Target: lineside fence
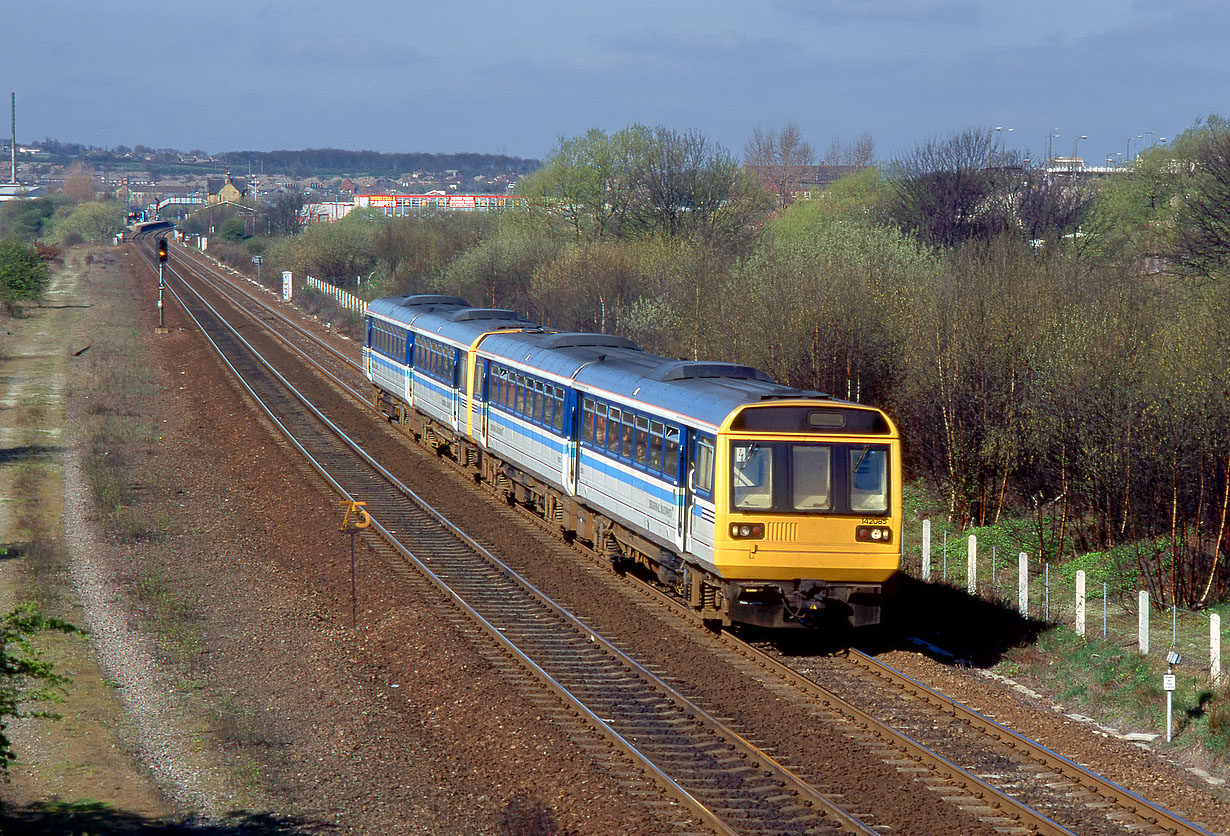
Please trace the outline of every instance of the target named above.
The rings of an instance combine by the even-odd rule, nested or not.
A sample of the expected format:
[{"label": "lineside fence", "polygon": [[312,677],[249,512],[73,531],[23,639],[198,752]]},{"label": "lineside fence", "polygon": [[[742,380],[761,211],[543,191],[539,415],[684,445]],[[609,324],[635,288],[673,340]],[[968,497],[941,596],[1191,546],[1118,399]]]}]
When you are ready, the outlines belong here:
[{"label": "lineside fence", "polygon": [[1090,583],[1084,569],[1071,574],[1054,571],[1048,563],[1031,558],[1024,552],[1000,555],[994,547],[980,549],[976,535],[950,536],[946,530],[933,539],[930,520],[922,521],[918,558],[908,552],[902,568],[924,582],[939,583],[966,590],[968,594],[1011,608],[1024,617],[1069,626],[1081,637],[1100,637],[1122,647],[1134,647],[1139,654],[1148,656],[1152,649],[1165,655],[1169,649],[1182,654],[1186,668],[1203,671],[1214,686],[1224,683],[1221,660],[1221,616],[1216,612],[1154,607],[1147,590],[1125,593],[1120,589],[1109,589],[1105,582]]},{"label": "lineside fence", "polygon": [[309,275],[305,279],[306,286],[317,292],[332,298],[341,309],[355,312],[362,316],[366,314],[367,302],[344,289],[336,287],[322,280],[317,279]]}]

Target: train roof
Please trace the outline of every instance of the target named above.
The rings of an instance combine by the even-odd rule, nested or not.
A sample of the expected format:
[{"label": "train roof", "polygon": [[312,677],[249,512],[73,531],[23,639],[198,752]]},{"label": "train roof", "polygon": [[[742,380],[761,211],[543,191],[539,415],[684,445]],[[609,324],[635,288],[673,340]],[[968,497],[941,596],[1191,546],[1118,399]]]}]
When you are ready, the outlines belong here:
[{"label": "train roof", "polygon": [[407,325],[465,349],[485,333],[479,352],[513,367],[567,384],[600,397],[636,406],[698,426],[717,429],[740,407],[785,399],[824,400],[845,405],[824,393],[797,389],[774,382],[768,374],[747,366],[711,361],[678,360],[642,351],[631,341],[614,335],[585,332],[555,332],[531,322],[511,310],[472,307],[458,297],[439,295],[417,295],[377,299],[370,303],[367,311]]},{"label": "train roof", "polygon": [[567,382],[584,391],[619,402],[648,407],[651,411],[676,417],[682,421],[716,429],[739,407],[768,400],[788,398],[828,399],[827,395],[795,389],[774,382],[766,373],[752,368],[728,363],[678,360],[641,351],[632,343],[614,335],[559,333],[507,333],[488,336],[480,345],[480,353],[519,368]]},{"label": "train roof", "polygon": [[424,295],[426,294],[377,298],[368,303],[367,310],[368,314],[378,315],[396,322],[407,325],[411,324],[417,316],[429,312],[447,310],[457,310],[470,307],[466,301],[458,297],[442,295]]}]

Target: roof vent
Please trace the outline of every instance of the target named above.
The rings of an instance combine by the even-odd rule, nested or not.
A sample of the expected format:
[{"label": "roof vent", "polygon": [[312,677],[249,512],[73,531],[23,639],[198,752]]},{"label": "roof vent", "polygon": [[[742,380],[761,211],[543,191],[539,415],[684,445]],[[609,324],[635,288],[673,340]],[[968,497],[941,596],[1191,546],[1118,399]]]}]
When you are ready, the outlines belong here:
[{"label": "roof vent", "polygon": [[469,303],[458,297],[443,295],[432,295],[425,294],[407,296],[395,304],[400,307],[411,307],[433,305],[453,305],[461,307],[469,307]]},{"label": "roof vent", "polygon": [[520,315],[511,310],[482,308],[468,308],[456,312],[448,318],[453,322],[483,320],[508,320],[520,322],[525,321]]},{"label": "roof vent", "polygon": [[773,384],[773,379],[764,372],[750,367],[732,364],[712,362],[678,361],[661,366],[648,377],[664,382],[676,380],[710,378],[746,380],[753,380]]},{"label": "roof vent", "polygon": [[636,344],[625,338],[615,335],[584,332],[555,333],[543,341],[543,348],[554,349],[590,347],[639,349]]}]

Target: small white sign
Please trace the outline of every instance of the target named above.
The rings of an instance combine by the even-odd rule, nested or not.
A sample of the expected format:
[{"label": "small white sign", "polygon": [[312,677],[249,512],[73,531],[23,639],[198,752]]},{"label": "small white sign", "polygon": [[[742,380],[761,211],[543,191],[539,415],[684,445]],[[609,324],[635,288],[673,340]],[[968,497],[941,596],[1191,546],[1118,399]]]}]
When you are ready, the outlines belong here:
[{"label": "small white sign", "polygon": [[1163,676],[1163,686],[1165,691],[1176,691],[1176,675],[1172,674],[1167,674]]},{"label": "small white sign", "polygon": [[284,301],[290,301],[293,295],[292,272],[290,271],[283,271],[282,276],[283,280],[282,297]]}]

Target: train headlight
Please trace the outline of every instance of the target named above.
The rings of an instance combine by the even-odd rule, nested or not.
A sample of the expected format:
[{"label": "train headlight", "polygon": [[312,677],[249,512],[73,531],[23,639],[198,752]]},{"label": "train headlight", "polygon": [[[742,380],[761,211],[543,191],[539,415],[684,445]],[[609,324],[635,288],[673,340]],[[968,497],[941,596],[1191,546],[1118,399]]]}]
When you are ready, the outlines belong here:
[{"label": "train headlight", "polygon": [[730,535],[732,539],[763,539],[765,535],[765,527],[763,523],[730,523]]},{"label": "train headlight", "polygon": [[858,526],[856,529],[856,540],[862,542],[889,543],[892,539],[892,533],[890,527],[880,526]]}]

